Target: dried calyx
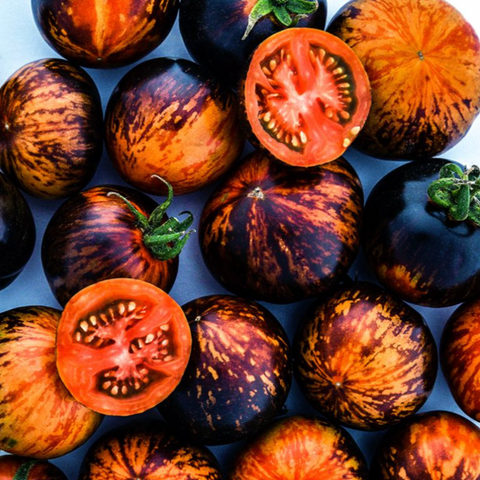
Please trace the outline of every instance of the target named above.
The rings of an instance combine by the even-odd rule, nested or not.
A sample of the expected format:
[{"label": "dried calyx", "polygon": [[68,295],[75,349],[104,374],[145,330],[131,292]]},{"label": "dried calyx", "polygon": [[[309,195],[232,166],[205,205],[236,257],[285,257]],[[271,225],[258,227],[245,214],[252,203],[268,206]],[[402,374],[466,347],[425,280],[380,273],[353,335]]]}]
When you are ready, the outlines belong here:
[{"label": "dried calyx", "polygon": [[476,226],[480,226],[480,168],[476,166],[463,169],[455,164],[447,164],[440,169],[439,178],[431,183],[428,189],[428,194],[431,200],[436,204],[446,209],[450,218],[455,221],[463,221],[467,220],[471,222]]},{"label": "dried calyx", "polygon": [[193,215],[187,211],[182,212],[178,215],[186,215],[185,219],[181,221],[175,217],[171,217],[165,220],[165,214],[171,203],[173,198],[173,188],[167,181],[157,175],[153,176],[164,182],[168,189],[168,194],[167,199],[154,210],[148,218],[136,209],[128,199],[116,192],[110,192],[109,195],[119,196],[127,205],[129,209],[135,217],[137,224],[143,233],[143,239],[144,243],[147,247],[158,260],[169,260],[179,255],[191,234],[196,231],[193,229],[189,229],[193,222]]},{"label": "dried calyx", "polygon": [[315,12],[318,7],[318,0],[257,0],[249,15],[247,27],[241,40],[245,40],[257,22],[262,18],[268,15],[272,15],[278,22],[286,27],[295,26],[299,20]]}]

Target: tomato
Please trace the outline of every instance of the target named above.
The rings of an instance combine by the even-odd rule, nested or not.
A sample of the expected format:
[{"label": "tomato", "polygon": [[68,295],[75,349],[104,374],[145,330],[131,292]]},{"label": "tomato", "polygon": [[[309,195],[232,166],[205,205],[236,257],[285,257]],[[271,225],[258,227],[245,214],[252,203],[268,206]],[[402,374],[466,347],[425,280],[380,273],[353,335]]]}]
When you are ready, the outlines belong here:
[{"label": "tomato", "polygon": [[375,456],[371,463],[371,478],[377,480],[427,480],[448,479],[477,480],[480,475],[480,429],[466,418],[452,412],[442,411],[431,411],[413,417],[389,430],[381,441]]},{"label": "tomato", "polygon": [[[43,268],[50,286],[59,303],[63,305],[76,293],[87,286],[102,280],[121,277],[134,278],[147,281],[168,292],[175,281],[178,269],[178,253],[192,231],[182,235],[193,219],[190,215],[179,221],[172,217],[167,224],[167,217],[164,213],[172,199],[171,194],[161,206],[144,194],[129,188],[110,185],[102,185],[93,187],[71,197],[54,214],[47,227],[43,238],[42,249]],[[179,232],[179,238],[172,242],[171,237],[174,232]],[[168,235],[170,241],[160,240],[162,236]],[[139,223],[139,215],[143,217],[143,221]],[[139,213],[134,214],[132,207]]]},{"label": "tomato", "polygon": [[370,267],[384,287],[409,302],[430,307],[442,307],[451,306],[477,296],[480,291],[480,229],[469,221],[457,221],[451,218],[447,210],[437,205],[429,198],[428,191],[430,184],[439,178],[441,169],[450,162],[440,159],[432,159],[419,162],[411,162],[392,171],[377,183],[370,194],[365,207],[365,218],[363,246]]},{"label": "tomato", "polygon": [[[213,74],[227,83],[236,87],[248,64],[249,57],[261,42],[271,35],[287,26],[294,26],[324,29],[325,25],[327,5],[325,0],[301,2],[293,0],[282,2],[284,6],[279,7],[280,12],[290,11],[286,19],[282,18],[283,24],[277,17],[271,8],[267,15],[259,16],[254,12],[265,11],[262,7],[264,0],[183,0],[180,5],[179,28],[186,47],[192,58],[209,69]],[[298,10],[299,4],[306,9],[302,15]],[[297,8],[297,14],[292,14],[291,10]],[[257,21],[252,25],[253,20]]]},{"label": "tomato", "polygon": [[178,194],[193,192],[216,180],[226,172],[241,153],[244,143],[237,114],[237,103],[235,95],[214,79],[206,69],[188,60],[176,60],[165,58],[157,58],[137,65],[122,78],[109,99],[106,114],[106,144],[111,160],[125,181],[137,188],[148,193],[157,194],[164,192],[164,185],[151,176],[157,175],[167,180]]},{"label": "tomato", "polygon": [[97,68],[109,68],[122,66],[138,60],[153,50],[166,38],[174,23],[178,9],[178,0],[145,0],[140,2],[133,0],[117,0],[113,2],[98,2],[94,0],[32,0],[33,17],[42,35],[49,45],[64,57],[83,66]]},{"label": "tomato", "polygon": [[454,6],[443,0],[350,0],[337,13],[328,27],[329,32],[339,37],[352,47],[365,66],[372,88],[372,108],[366,124],[354,146],[366,154],[382,158],[401,159],[427,159],[438,155],[452,147],[463,138],[480,111],[480,42],[474,29]]},{"label": "tomato", "polygon": [[312,166],[322,164],[339,158],[353,142],[365,123],[370,107],[371,99],[369,81],[362,64],[353,51],[342,41],[330,34],[320,30],[308,28],[290,28],[273,35],[260,44],[253,54],[246,74],[246,78],[239,92],[254,142],[285,163],[298,166]]},{"label": "tomato", "polygon": [[32,306],[15,308],[0,314],[0,376],[1,380],[0,399],[0,449],[16,455],[38,458],[53,458],[66,454],[83,444],[94,433],[101,423],[102,416],[79,404],[66,389],[58,374],[55,363],[55,346],[56,332],[60,316],[60,311],[49,307]]},{"label": "tomato", "polygon": [[480,372],[478,365],[480,358],[480,301],[476,298],[457,308],[450,317],[445,327],[442,335],[440,355],[442,367],[451,392],[457,403],[465,413],[475,420],[480,422]]},{"label": "tomato", "polygon": [[29,205],[21,193],[17,188],[4,174],[0,172],[0,290],[4,289],[14,281],[21,272],[31,257],[35,245],[36,233],[35,223]]},{"label": "tomato", "polygon": [[227,295],[212,295],[189,301],[183,308],[191,327],[193,342],[191,358],[181,382],[175,390],[159,407],[166,420],[179,431],[203,444],[225,444],[249,437],[281,413],[291,385],[292,364],[288,337],[278,320],[266,309],[255,302]]},{"label": "tomato", "polygon": [[235,459],[229,480],[341,480],[365,480],[369,478],[366,462],[360,450],[348,432],[342,428],[330,422],[313,416],[295,415],[278,420],[269,425],[258,437],[245,445]]},{"label": "tomato", "polygon": [[155,406],[167,397],[178,384],[188,363],[191,347],[191,333],[185,316],[179,305],[166,293],[157,287],[140,280],[122,278],[102,281],[85,288],[75,295],[66,305],[59,323],[57,337],[57,365],[60,376],[68,389],[79,402],[99,413],[122,416],[140,413]]},{"label": "tomato", "polygon": [[374,284],[356,282],[336,289],[332,294],[322,297],[307,314],[297,333],[294,344],[296,364],[295,372],[298,383],[311,404],[322,414],[349,427],[367,430],[374,430],[397,423],[417,412],[428,398],[434,386],[437,370],[437,351],[434,339],[423,317],[411,307]]},{"label": "tomato", "polygon": [[162,422],[154,420],[148,423],[142,422],[128,425],[109,431],[101,437],[92,445],[82,463],[80,472],[79,480],[120,480],[131,479],[154,480],[164,479],[187,480],[221,480],[222,477],[218,463],[210,451],[204,447],[178,437]]},{"label": "tomato", "polygon": [[330,289],[344,279],[357,254],[360,243],[360,230],[362,222],[363,192],[358,176],[348,162],[343,158],[325,165],[306,169],[279,162],[259,152],[253,152],[213,192],[202,213],[199,233],[201,250],[207,267],[216,279],[228,290],[242,296],[275,303],[287,303],[315,296]]},{"label": "tomato", "polygon": [[7,176],[24,190],[35,197],[49,199],[63,198],[81,190],[92,178],[102,155],[103,145],[103,115],[99,91],[90,76],[82,69],[66,61],[58,59],[44,59],[26,64],[11,75],[0,89],[0,167]]},{"label": "tomato", "polygon": [[0,457],[0,480],[67,480],[67,478],[63,472],[55,465],[45,460],[39,460],[13,455],[4,455]]}]

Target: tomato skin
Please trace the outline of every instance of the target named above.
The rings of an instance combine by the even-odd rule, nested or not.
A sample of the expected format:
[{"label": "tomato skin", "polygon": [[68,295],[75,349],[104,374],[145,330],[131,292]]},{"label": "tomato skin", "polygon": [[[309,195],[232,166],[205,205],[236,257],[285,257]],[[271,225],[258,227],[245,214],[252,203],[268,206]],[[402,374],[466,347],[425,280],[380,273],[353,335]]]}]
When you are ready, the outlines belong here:
[{"label": "tomato skin", "polygon": [[446,212],[433,204],[428,198],[427,191],[429,184],[438,178],[440,168],[450,162],[440,159],[433,159],[402,165],[381,179],[373,189],[366,202],[363,247],[370,267],[384,287],[408,302],[431,307],[444,307],[454,305],[475,297],[480,291],[480,229],[466,222],[454,222],[449,220]]},{"label": "tomato skin", "polygon": [[191,327],[193,342],[191,358],[181,382],[175,390],[159,407],[160,411],[173,427],[184,433],[187,438],[192,438],[203,444],[212,445],[225,444],[249,437],[263,427],[276,416],[280,414],[290,389],[292,373],[291,356],[288,338],[280,323],[268,310],[255,302],[228,295],[213,295],[192,300],[182,307]]},{"label": "tomato skin", "polygon": [[0,172],[0,290],[4,289],[14,281],[21,272],[31,257],[35,245],[36,233],[35,223],[29,205],[19,190],[4,174]]},{"label": "tomato skin", "polygon": [[14,455],[4,455],[0,457],[0,480],[67,480],[67,478],[63,472],[55,465],[47,461],[42,461]]},{"label": "tomato skin", "polygon": [[155,406],[166,398],[179,383],[187,365],[190,354],[192,339],[186,318],[180,306],[164,291],[147,282],[128,278],[116,278],[102,281],[86,287],[71,298],[62,313],[57,332],[56,361],[59,375],[67,388],[78,401],[95,411],[106,415],[125,416],[141,413]]},{"label": "tomato skin", "polygon": [[[185,0],[181,2],[179,20],[180,31],[188,51],[195,60],[206,67],[220,79],[235,87],[242,76],[247,66],[249,58],[258,45],[265,39],[284,28],[268,16],[259,20],[246,39],[242,39],[248,23],[248,16],[257,0]],[[325,0],[319,0],[316,12],[298,21],[298,27],[307,27],[323,29],[325,25],[327,5]]]},{"label": "tomato skin", "polygon": [[442,336],[440,355],[442,368],[452,394],[460,408],[474,420],[480,421],[480,373],[477,367],[480,356],[480,340],[478,334],[480,330],[480,303],[477,298],[461,305],[451,315],[444,329]]},{"label": "tomato skin", "polygon": [[389,159],[427,159],[441,154],[459,142],[465,135],[480,111],[480,42],[474,29],[454,7],[444,0],[351,0],[345,4],[333,18],[327,30],[349,44],[364,64],[372,85],[372,108],[366,124],[355,143],[355,148],[371,156]]},{"label": "tomato skin", "polygon": [[59,303],[64,306],[73,295],[89,285],[110,278],[134,278],[152,283],[167,292],[171,289],[176,278],[179,261],[178,257],[163,261],[155,258],[143,241],[143,233],[125,201],[112,193],[120,194],[142,213],[148,217],[158,204],[149,197],[130,188],[111,185],[102,185],[90,188],[71,197],[54,214],[47,227],[43,238],[42,249],[43,268],[50,286]]},{"label": "tomato skin", "polygon": [[178,11],[178,0],[172,0],[118,0],[112,4],[108,2],[99,3],[92,0],[84,0],[80,2],[73,0],[31,0],[34,19],[43,37],[49,45],[64,57],[78,64],[92,68],[111,68],[126,65],[140,59],[158,46],[166,38],[172,27]]},{"label": "tomato skin", "polygon": [[371,463],[371,480],[416,480],[420,478],[427,480],[432,480],[440,478],[451,478],[469,480],[477,480],[480,474],[480,429],[466,418],[452,412],[442,411],[433,411],[419,414],[389,430],[381,441],[375,456]]},{"label": "tomato skin", "polygon": [[225,88],[202,67],[188,60],[176,60],[165,58],[158,58],[138,64],[122,78],[112,94],[107,106],[106,117],[106,146],[112,162],[124,179],[133,186],[147,193],[160,194],[165,190],[163,183],[151,175],[157,175],[168,181],[177,195],[195,191],[216,180],[226,172],[241,153],[245,141],[237,115],[237,102],[233,92]]},{"label": "tomato skin", "polygon": [[203,258],[212,275],[228,290],[241,296],[276,303],[287,303],[314,296],[331,288],[343,279],[356,256],[359,246],[362,220],[363,192],[358,176],[346,160],[341,159],[322,166],[307,169],[290,166],[272,159],[259,152],[254,152],[246,158],[213,193],[204,208],[200,221],[199,237]]},{"label": "tomato skin", "polygon": [[0,314],[0,366],[1,378],[0,401],[0,449],[13,454],[43,459],[56,457],[66,454],[81,445],[96,431],[103,417],[79,404],[69,393],[60,379],[55,364],[55,343],[56,331],[60,316],[60,311],[49,307],[32,306],[16,308]]},{"label": "tomato skin", "polygon": [[91,77],[82,69],[69,62],[58,59],[43,59],[26,64],[15,72],[0,89],[0,167],[5,174],[21,188],[35,197],[47,199],[55,199],[64,198],[83,189],[93,176],[101,157],[103,148],[102,135],[103,115],[99,92]]},{"label": "tomato skin", "polygon": [[328,421],[313,416],[297,415],[289,417],[285,417],[270,424],[257,438],[245,445],[235,460],[232,470],[228,476],[228,480],[273,480],[281,478],[283,480],[339,480],[343,479],[364,480],[368,478],[368,471],[366,462],[360,450],[348,432],[342,428]]},{"label": "tomato skin", "polygon": [[123,480],[127,478],[140,478],[144,480],[149,480],[173,478],[177,480],[222,480],[219,464],[209,450],[204,447],[179,438],[162,422],[154,420],[147,423],[138,423],[115,429],[105,434],[92,445],[82,463],[79,480]]},{"label": "tomato skin", "polygon": [[416,413],[428,398],[433,388],[437,372],[437,351],[434,339],[423,317],[415,310],[374,284],[355,282],[350,285],[338,287],[332,294],[324,295],[307,314],[297,333],[294,343],[295,374],[302,391],[311,404],[321,413],[345,426],[365,430],[375,430],[398,423]]}]

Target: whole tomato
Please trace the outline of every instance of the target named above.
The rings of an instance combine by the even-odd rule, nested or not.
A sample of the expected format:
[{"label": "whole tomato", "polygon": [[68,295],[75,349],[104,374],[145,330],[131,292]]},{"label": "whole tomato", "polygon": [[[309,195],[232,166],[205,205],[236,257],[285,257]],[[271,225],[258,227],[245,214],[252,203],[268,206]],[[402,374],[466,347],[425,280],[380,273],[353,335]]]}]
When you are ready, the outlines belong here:
[{"label": "whole tomato", "polygon": [[67,480],[67,478],[63,472],[55,465],[45,460],[40,460],[14,455],[4,455],[0,457],[0,480]]}]

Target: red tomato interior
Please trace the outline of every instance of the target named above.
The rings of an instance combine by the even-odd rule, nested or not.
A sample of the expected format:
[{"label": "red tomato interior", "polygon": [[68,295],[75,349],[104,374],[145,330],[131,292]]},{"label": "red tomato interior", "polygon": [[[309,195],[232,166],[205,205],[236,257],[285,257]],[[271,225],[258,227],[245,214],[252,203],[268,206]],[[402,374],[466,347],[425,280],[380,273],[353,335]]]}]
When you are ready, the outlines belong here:
[{"label": "red tomato interior", "polygon": [[318,165],[339,158],[351,144],[365,123],[371,104],[370,84],[363,66],[352,50],[343,41],[324,31],[307,28],[290,28],[272,36],[260,45],[253,56],[248,70],[244,93],[247,116],[253,132],[262,145],[280,160],[292,165],[307,166]]},{"label": "red tomato interior", "polygon": [[155,406],[170,394],[179,382],[187,365],[191,348],[191,337],[189,325],[181,308],[170,296],[158,288],[143,281],[128,279],[115,279],[101,282],[86,288],[73,297],[67,304],[60,320],[57,337],[57,365],[61,378],[76,400],[97,412],[110,415],[129,415],[142,412]]}]

